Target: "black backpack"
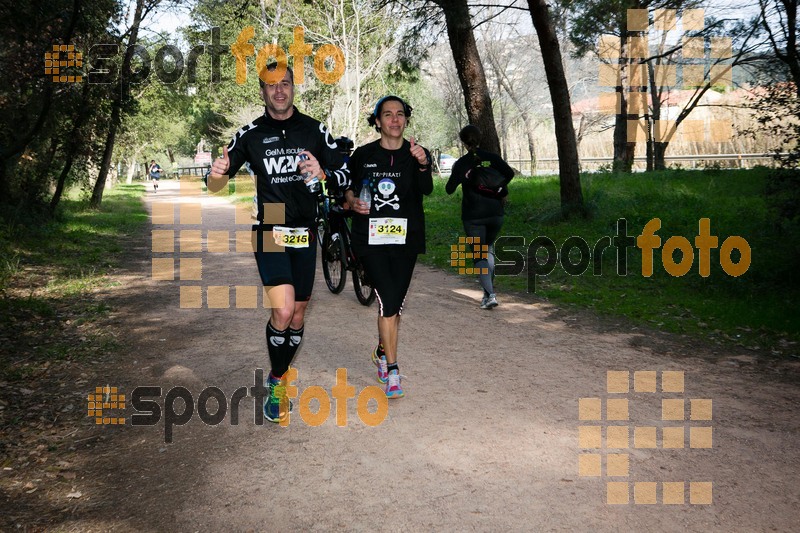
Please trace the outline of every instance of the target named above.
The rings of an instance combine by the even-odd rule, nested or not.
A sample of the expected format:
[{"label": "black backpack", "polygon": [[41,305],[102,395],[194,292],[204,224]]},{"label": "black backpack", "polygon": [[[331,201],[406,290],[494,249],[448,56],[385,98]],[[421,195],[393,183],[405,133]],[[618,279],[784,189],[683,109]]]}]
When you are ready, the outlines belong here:
[{"label": "black backpack", "polygon": [[472,189],[480,195],[496,199],[504,197],[508,194],[506,187],[506,178],[498,171],[491,167],[490,161],[482,161],[475,156],[477,161],[475,166],[469,172],[467,178]]}]

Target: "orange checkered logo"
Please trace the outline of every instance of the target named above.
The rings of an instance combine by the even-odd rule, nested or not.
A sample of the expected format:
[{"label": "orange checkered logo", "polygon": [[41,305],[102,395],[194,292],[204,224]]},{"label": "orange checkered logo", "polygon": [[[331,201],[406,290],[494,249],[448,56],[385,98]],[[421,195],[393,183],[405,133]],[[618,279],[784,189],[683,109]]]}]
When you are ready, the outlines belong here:
[{"label": "orange checkered logo", "polygon": [[[203,183],[194,176],[181,176],[179,183],[180,198],[176,201],[159,201],[152,204],[152,222],[155,227],[151,234],[151,279],[158,281],[180,281],[179,303],[180,309],[247,309],[284,307],[284,297],[280,294],[269,294],[272,288],[253,285],[217,285],[209,282],[204,275],[210,269],[203,269],[207,254],[252,254],[257,248],[269,252],[283,252],[286,248],[276,241],[274,232],[268,231],[260,234],[251,230],[258,210],[253,202],[239,202],[230,210],[235,226],[246,226],[235,231],[203,229],[203,206],[199,197],[204,194]],[[227,177],[219,180],[210,179],[205,193],[219,197],[226,197],[232,194],[253,197],[256,193],[254,180],[243,177],[230,181]],[[264,223],[278,225],[285,223],[285,207],[283,203],[263,205]]]},{"label": "orange checkered logo", "polygon": [[488,274],[489,268],[480,268],[466,267],[466,260],[469,259],[475,260],[488,259],[489,249],[489,244],[480,244],[480,237],[459,237],[459,243],[456,245],[451,245],[451,253],[450,266],[458,268],[458,273],[471,275],[474,274]]},{"label": "orange checkered logo", "polygon": [[[676,9],[627,9],[627,29],[632,35],[626,38],[610,34],[601,35],[598,42],[599,65],[598,80],[599,87],[619,87],[623,82],[627,84],[627,109],[622,109],[621,93],[617,91],[602,91],[598,98],[598,112],[602,114],[625,114],[630,117],[636,116],[636,120],[628,120],[627,133],[629,143],[644,143],[648,137],[648,131],[652,128],[652,136],[656,142],[703,142],[707,139],[711,142],[730,142],[732,135],[732,121],[707,118],[703,120],[684,120],[678,124],[674,118],[655,120],[651,126],[647,122],[652,96],[643,89],[652,83],[661,88],[694,89],[708,84],[717,89],[733,88],[732,38],[723,36],[705,36],[698,33],[705,29],[705,9],[686,9],[680,17]],[[667,32],[680,44],[681,63],[657,64],[649,70],[650,43],[653,39],[666,41]],[[670,106],[668,98],[663,104]],[[623,49],[627,50],[626,54],[620,54]]]},{"label": "orange checkered logo", "polygon": [[80,83],[83,79],[83,75],[66,75],[64,69],[71,68],[82,68],[83,64],[83,54],[80,52],[75,52],[74,45],[53,45],[52,52],[45,52],[45,75],[52,76],[52,81],[58,83]]},{"label": "orange checkered logo", "polygon": [[120,394],[117,387],[104,386],[106,387],[96,387],[94,393],[90,393],[87,398],[88,416],[94,418],[97,425],[122,425],[126,424],[124,416],[120,417],[107,416],[108,414],[103,410],[124,410],[126,398],[124,394]]},{"label": "orange checkered logo", "polygon": [[[687,414],[683,371],[633,371],[633,392],[630,386],[631,376],[629,371],[607,371],[606,398],[580,398],[578,404],[579,418],[578,439],[581,450],[578,459],[578,476],[604,478],[606,487],[606,503],[620,505],[633,503],[637,505],[682,505],[686,503],[686,490],[688,484],[688,503],[692,505],[711,505],[713,501],[713,482],[707,479],[691,480],[647,480],[631,475],[631,457],[642,460],[646,450],[673,450],[686,449],[687,435],[689,452],[713,448],[713,401],[707,398],[688,398],[689,416]],[[641,425],[630,420],[630,403],[648,395],[661,400],[661,424],[656,424],[651,420]],[[661,385],[658,389],[659,373]]]}]

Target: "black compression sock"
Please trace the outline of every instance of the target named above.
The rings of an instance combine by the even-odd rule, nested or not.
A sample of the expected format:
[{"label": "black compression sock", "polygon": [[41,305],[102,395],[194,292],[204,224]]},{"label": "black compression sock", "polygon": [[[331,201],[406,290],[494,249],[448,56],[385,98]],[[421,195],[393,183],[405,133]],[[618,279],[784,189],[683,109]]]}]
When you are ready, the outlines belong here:
[{"label": "black compression sock", "polygon": [[379,341],[379,343],[376,352],[378,357],[384,357],[385,355],[383,344]]},{"label": "black compression sock", "polygon": [[297,351],[302,341],[303,336],[304,332],[304,326],[302,326],[297,330],[290,327],[287,329],[288,345],[289,363],[290,363]]},{"label": "black compression sock", "polygon": [[281,377],[288,369],[291,358],[288,354],[289,344],[287,337],[287,330],[280,331],[274,328],[270,321],[266,327],[266,335],[268,351],[272,370],[272,375],[276,377]]},{"label": "black compression sock", "polygon": [[396,362],[387,365],[387,373],[389,373],[393,370],[394,370],[398,371],[398,375],[399,373],[399,369],[397,364]]}]

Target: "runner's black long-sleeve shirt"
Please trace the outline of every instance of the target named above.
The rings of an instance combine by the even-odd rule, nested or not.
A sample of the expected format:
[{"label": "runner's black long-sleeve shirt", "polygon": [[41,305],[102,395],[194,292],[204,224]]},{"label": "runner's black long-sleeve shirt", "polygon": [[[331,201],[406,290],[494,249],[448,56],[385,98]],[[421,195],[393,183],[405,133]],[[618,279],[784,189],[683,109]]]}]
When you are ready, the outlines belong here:
[{"label": "runner's black long-sleeve shirt", "polygon": [[[352,234],[353,246],[356,253],[362,255],[378,253],[399,254],[414,254],[425,253],[425,222],[423,206],[423,195],[428,195],[433,191],[432,173],[429,165],[425,171],[420,171],[420,164],[411,153],[409,141],[404,140],[402,147],[396,150],[389,150],[380,146],[380,141],[374,141],[355,150],[347,165],[349,175],[348,186],[358,197],[364,179],[368,179],[372,196],[370,215],[353,214]],[[369,245],[369,219],[375,217],[408,218],[406,244]],[[429,161],[431,155],[425,150]]]},{"label": "runner's black long-sleeve shirt", "polygon": [[266,113],[236,132],[228,147],[230,162],[229,176],[233,176],[244,163],[248,162],[256,177],[256,191],[259,221],[264,221],[264,204],[285,204],[285,225],[291,227],[313,227],[317,211],[317,197],[308,190],[298,169],[298,153],[307,150],[317,158],[322,168],[335,180],[344,179],[343,159],[333,138],[322,123],[300,112],[295,106],[292,114],[287,120],[276,120]]}]

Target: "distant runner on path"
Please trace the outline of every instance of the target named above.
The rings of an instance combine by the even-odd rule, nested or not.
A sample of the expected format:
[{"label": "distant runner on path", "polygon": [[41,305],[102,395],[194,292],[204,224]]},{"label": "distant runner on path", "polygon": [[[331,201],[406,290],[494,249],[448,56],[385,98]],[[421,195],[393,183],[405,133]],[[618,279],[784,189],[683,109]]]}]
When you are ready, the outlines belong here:
[{"label": "distant runner on path", "polygon": [[[504,206],[507,194],[507,185],[514,176],[514,171],[499,155],[480,149],[482,133],[477,126],[467,125],[461,131],[459,136],[469,152],[457,160],[452,169],[451,175],[445,187],[447,194],[453,194],[458,186],[462,184],[462,222],[467,237],[479,237],[481,245],[488,245],[487,258],[474,259],[474,266],[479,269],[479,280],[484,292],[480,308],[490,310],[498,305],[493,283],[495,267],[494,254],[494,243],[501,230],[504,220]],[[482,173],[490,173],[486,181],[494,179],[496,187],[492,187],[487,183],[481,183]]]},{"label": "distant runner on path", "polygon": [[154,193],[157,192],[158,186],[158,182],[161,176],[163,171],[161,167],[154,161],[156,160],[151,160],[148,168],[148,172],[149,176],[153,183]]}]

